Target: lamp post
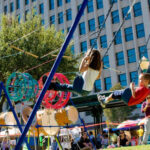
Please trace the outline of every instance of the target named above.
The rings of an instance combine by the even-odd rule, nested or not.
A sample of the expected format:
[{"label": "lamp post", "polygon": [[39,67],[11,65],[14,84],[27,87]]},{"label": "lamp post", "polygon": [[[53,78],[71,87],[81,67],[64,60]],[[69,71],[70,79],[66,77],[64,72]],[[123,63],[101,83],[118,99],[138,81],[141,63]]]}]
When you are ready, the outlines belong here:
[{"label": "lamp post", "polygon": [[140,67],[142,71],[143,72],[147,72],[148,68],[150,64],[150,63],[146,57],[144,56],[143,56],[140,63]]}]

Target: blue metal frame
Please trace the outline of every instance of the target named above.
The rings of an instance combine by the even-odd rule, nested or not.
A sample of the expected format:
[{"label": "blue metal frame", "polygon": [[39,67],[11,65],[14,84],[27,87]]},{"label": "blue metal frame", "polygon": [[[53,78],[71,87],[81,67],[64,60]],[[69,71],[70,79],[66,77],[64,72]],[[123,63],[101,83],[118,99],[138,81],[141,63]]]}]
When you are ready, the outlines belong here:
[{"label": "blue metal frame", "polygon": [[57,58],[55,62],[47,79],[43,89],[42,90],[40,95],[36,103],[30,116],[22,134],[20,137],[18,142],[15,148],[15,150],[19,150],[25,137],[27,132],[28,132],[29,128],[30,127],[36,113],[39,108],[43,98],[48,88],[55,73],[63,55],[64,55],[64,53],[70,41],[77,26],[82,15],[85,8],[87,4],[88,0],[84,0],[80,9],[76,17],[74,22],[71,27],[70,31],[67,36],[65,40],[64,44],[63,44],[59,54],[58,54]]},{"label": "blue metal frame", "polygon": [[[4,91],[5,95],[11,110],[13,114],[17,124],[21,133],[23,132],[22,128],[19,121],[13,106],[10,99],[8,95],[5,87],[3,83],[4,82],[0,82],[0,98],[1,96],[2,89]],[[27,146],[28,150],[31,150],[29,144],[28,144],[26,139],[24,139]]]}]

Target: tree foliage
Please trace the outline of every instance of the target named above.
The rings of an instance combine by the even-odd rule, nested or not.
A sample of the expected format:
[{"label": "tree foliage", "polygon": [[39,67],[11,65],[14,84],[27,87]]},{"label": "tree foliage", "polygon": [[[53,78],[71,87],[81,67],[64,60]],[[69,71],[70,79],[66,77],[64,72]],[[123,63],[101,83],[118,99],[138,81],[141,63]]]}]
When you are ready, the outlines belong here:
[{"label": "tree foliage", "polygon": [[[58,54],[61,48],[63,41],[64,43],[65,35],[61,33],[63,32],[57,32],[53,26],[45,28],[41,24],[41,20],[40,16],[35,16],[31,14],[29,14],[25,22],[21,21],[21,23],[18,23],[18,21],[12,17],[7,16],[3,16],[1,21],[0,40],[0,57],[1,61],[0,66],[1,70],[1,81],[5,81],[12,72],[23,72],[28,69],[43,63],[49,60],[55,59]],[[72,58],[72,56],[70,48],[72,46],[68,46],[67,51],[66,49],[65,55],[70,57],[69,59],[65,57],[63,57],[57,72],[70,72],[75,71],[77,70],[76,66],[77,62],[77,60]],[[37,68],[30,71],[29,73],[38,81],[39,77],[50,70],[55,60],[54,60],[50,62]],[[25,52],[29,52],[33,54],[38,56],[38,59],[35,58],[22,52],[23,53],[17,54],[20,52],[13,48],[11,48],[12,45],[25,51]],[[52,52],[57,49],[59,50],[55,53],[56,56],[48,55],[47,57],[41,58],[44,55],[48,53]],[[10,56],[13,55],[15,56]]]},{"label": "tree foliage", "polygon": [[[112,122],[121,122],[127,119],[128,119],[129,115],[131,115],[131,111],[132,111],[134,107],[125,106],[123,107],[112,108],[104,109],[104,116],[106,117],[107,121]],[[117,83],[115,86],[110,89],[110,91],[119,90],[124,88],[119,84],[121,83]]]},{"label": "tree foliage", "polygon": [[[65,35],[61,31],[57,32],[54,27],[54,26],[49,27],[45,27],[41,25],[41,18],[40,16],[36,16],[33,14],[27,15],[27,19],[24,23],[24,21],[18,22],[17,19],[9,16],[5,16],[5,15],[1,17],[0,34],[0,61],[1,59],[0,68],[0,81],[2,81],[5,83],[11,73],[16,72],[23,72],[29,69],[39,65],[44,64],[28,72],[32,75],[34,79],[39,80],[40,77],[45,73],[50,71],[53,64],[58,54],[65,39]],[[74,59],[70,49],[72,45],[69,45],[64,55],[69,57],[69,59],[65,57],[63,57],[59,66],[57,70],[57,72],[65,73],[68,72],[76,72],[77,70],[78,62],[77,64],[77,59]],[[30,53],[38,56],[38,59],[26,54],[25,52],[29,52]],[[70,79],[74,78],[75,74],[67,74],[66,76]],[[47,57],[42,58],[44,55],[54,51],[57,51],[51,55],[47,55]],[[13,48],[11,47],[14,46],[24,51],[20,53],[20,52]],[[0,110],[4,99],[4,97],[2,97],[0,103]],[[51,60],[49,63],[44,63],[48,61]]]}]

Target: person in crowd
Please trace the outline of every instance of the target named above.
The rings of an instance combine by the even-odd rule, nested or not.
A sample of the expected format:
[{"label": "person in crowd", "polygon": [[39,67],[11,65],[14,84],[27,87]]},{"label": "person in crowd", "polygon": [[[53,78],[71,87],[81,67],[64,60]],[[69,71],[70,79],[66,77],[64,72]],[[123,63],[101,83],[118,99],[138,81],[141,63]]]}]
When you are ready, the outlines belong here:
[{"label": "person in crowd", "polygon": [[109,129],[109,140],[111,145],[113,145],[117,146],[117,136],[113,130],[111,129]]},{"label": "person in crowd", "polygon": [[92,131],[89,131],[89,135],[90,141],[92,141],[93,144],[96,145],[96,141]]},{"label": "person in crowd", "polygon": [[143,138],[144,130],[142,125],[140,125],[140,129],[138,131],[138,138],[139,136],[138,144],[141,145],[143,140]]},{"label": "person in crowd", "polygon": [[113,91],[113,93],[112,93],[104,100],[103,100],[101,95],[98,94],[97,97],[98,97],[98,101],[100,102],[102,107],[104,108],[107,103],[114,100],[114,99],[118,99],[122,100],[129,106],[137,105],[138,104],[142,102],[150,93],[150,88],[148,86],[150,83],[150,73],[141,73],[139,77],[139,88],[138,86],[135,90],[135,86],[134,82],[130,83],[130,88],[125,88],[127,89]]},{"label": "person in crowd", "polygon": [[101,143],[103,136],[103,132],[100,130],[96,137],[96,145],[97,149],[101,148],[102,144]]},{"label": "person in crowd", "polygon": [[145,102],[143,102],[141,109],[142,113],[145,113],[145,117],[146,117],[144,125],[144,131],[143,140],[142,144],[147,144],[148,139],[150,132],[150,93],[147,97]]},{"label": "person in crowd", "polygon": [[88,149],[92,150],[92,144],[89,139],[86,132],[84,132],[80,139],[80,141],[78,143],[81,149],[84,148],[84,149]]},{"label": "person in crowd", "polygon": [[[88,50],[88,51],[85,56],[82,60],[80,65],[79,70],[82,74],[82,76],[77,76],[74,81],[73,84],[74,85],[68,84],[61,84],[57,82],[51,82],[50,87],[49,85],[48,90],[63,91],[68,91],[72,92],[76,94],[83,95],[87,95],[92,91],[94,84],[95,80],[99,79],[101,75],[102,67],[103,67],[101,57],[100,51],[96,50]],[[47,77],[45,74],[42,78],[43,85],[46,82],[47,78]]]},{"label": "person in crowd", "polygon": [[108,144],[108,134],[106,133],[104,133],[103,136],[101,143],[102,144],[102,148],[107,148]]},{"label": "person in crowd", "polygon": [[120,135],[118,137],[118,142],[117,143],[118,147],[125,146],[129,146],[130,142],[130,138],[126,135],[124,131],[120,130]]}]

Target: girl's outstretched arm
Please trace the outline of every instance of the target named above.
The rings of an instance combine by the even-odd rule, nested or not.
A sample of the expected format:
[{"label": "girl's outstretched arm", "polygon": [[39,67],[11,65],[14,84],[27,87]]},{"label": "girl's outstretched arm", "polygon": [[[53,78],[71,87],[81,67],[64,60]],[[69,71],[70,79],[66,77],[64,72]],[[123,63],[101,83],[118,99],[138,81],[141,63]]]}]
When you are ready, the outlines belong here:
[{"label": "girl's outstretched arm", "polygon": [[131,84],[130,82],[131,93],[132,91],[132,97],[135,98],[135,85],[133,81]]},{"label": "girl's outstretched arm", "polygon": [[82,72],[86,71],[88,69],[90,61],[90,56],[86,56],[82,59],[79,69],[79,71]]}]

